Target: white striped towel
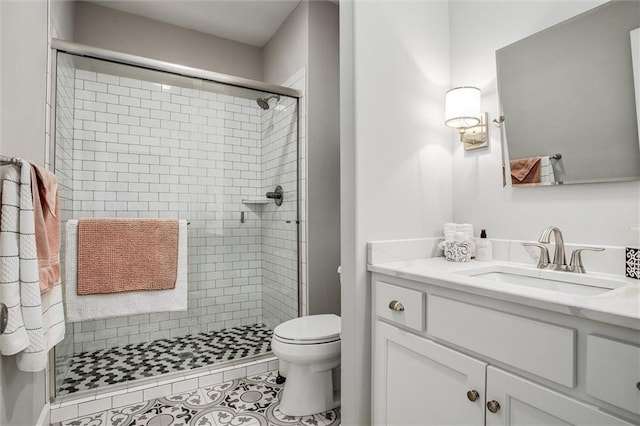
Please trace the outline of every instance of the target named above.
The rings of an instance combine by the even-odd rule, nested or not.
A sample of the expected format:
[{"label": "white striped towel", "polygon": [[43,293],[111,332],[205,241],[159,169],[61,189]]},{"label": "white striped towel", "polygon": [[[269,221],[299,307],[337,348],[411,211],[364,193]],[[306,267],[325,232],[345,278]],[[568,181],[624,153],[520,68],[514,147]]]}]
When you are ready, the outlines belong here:
[{"label": "white striped towel", "polygon": [[539,158],[541,158],[541,162],[540,181],[541,183],[554,184],[556,183],[555,174],[553,166],[553,160],[551,160],[549,156],[544,156]]},{"label": "white striped towel", "polygon": [[179,220],[177,279],[175,288],[168,290],[146,291],[77,296],[77,254],[78,220],[68,220],[66,226],[65,271],[65,301],[68,321],[73,322],[126,315],[133,315],[154,312],[177,311],[183,311],[187,309],[188,272],[187,258],[187,224],[185,220]]},{"label": "white striped towel", "polygon": [[61,288],[60,283],[53,287],[50,292],[40,296],[38,266],[35,239],[35,227],[31,186],[31,166],[27,161],[21,160],[21,167],[12,165],[5,168],[2,186],[2,199],[0,203],[0,252],[0,298],[9,307],[9,322],[5,333],[0,336],[0,353],[4,355],[17,355],[17,365],[20,370],[32,372],[40,371],[46,368],[48,361],[48,352],[53,346],[64,338],[65,328]]}]

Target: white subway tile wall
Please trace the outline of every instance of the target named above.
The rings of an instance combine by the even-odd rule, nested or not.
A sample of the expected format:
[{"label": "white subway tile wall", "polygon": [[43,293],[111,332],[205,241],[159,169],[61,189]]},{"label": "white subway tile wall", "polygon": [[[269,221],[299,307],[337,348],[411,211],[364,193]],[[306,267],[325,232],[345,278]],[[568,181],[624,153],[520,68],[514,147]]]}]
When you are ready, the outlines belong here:
[{"label": "white subway tile wall", "polygon": [[[270,131],[264,132],[264,123],[271,119],[275,110],[262,111],[254,100],[214,93],[204,90],[165,85],[78,69],[75,76],[75,93],[73,129],[73,217],[169,217],[189,220],[189,308],[187,312],[159,313],[83,322],[74,325],[76,353],[152,340],[263,322],[263,260],[273,252],[288,262],[285,266],[295,272],[276,270],[282,277],[298,279],[292,259],[296,259],[295,201],[286,206],[294,221],[287,227],[278,223],[278,238],[287,237],[294,244],[263,244],[263,239],[272,232],[263,230],[262,208],[242,203],[242,199],[264,197],[263,175],[268,169],[269,179],[275,179],[275,172],[285,172],[284,183],[294,188],[290,194],[295,198],[296,114],[295,99],[285,98],[288,108],[277,112],[278,118]],[[282,145],[279,150],[265,152],[262,145],[263,136]],[[287,319],[297,316],[297,284],[291,299],[296,301]],[[291,148],[284,149],[284,141],[291,141]],[[245,223],[239,220],[244,211]]]},{"label": "white subway tile wall", "polygon": [[[263,318],[265,325],[272,328],[285,321],[296,317],[298,312],[298,278],[297,227],[301,230],[301,241],[304,241],[304,231],[306,222],[300,214],[301,224],[297,225],[298,215],[296,201],[300,191],[300,205],[304,204],[305,185],[306,179],[298,179],[296,158],[305,151],[298,152],[296,139],[298,134],[297,105],[294,99],[282,98],[262,115],[262,172],[263,192],[274,191],[276,185],[282,186],[284,193],[284,202],[279,207],[272,203],[264,205],[262,215],[263,269]],[[304,90],[305,74],[303,67],[282,85]],[[304,105],[304,98],[300,98],[300,106]],[[302,279],[302,285],[306,286],[306,279]],[[305,160],[301,155],[300,163]],[[302,137],[301,146],[305,145]],[[302,315],[307,313],[303,310]]]},{"label": "white subway tile wall", "polygon": [[[88,351],[158,339],[262,322],[260,216],[253,213],[243,225],[240,220],[241,196],[257,196],[260,185],[259,134],[237,134],[244,121],[255,124],[259,122],[259,108],[248,100],[175,86],[144,84],[138,80],[77,69],[74,129],[74,214],[78,217],[171,217],[189,220],[189,308],[187,312],[162,313],[84,322],[76,326],[76,352]],[[244,107],[246,113],[240,116],[235,111]]]}]

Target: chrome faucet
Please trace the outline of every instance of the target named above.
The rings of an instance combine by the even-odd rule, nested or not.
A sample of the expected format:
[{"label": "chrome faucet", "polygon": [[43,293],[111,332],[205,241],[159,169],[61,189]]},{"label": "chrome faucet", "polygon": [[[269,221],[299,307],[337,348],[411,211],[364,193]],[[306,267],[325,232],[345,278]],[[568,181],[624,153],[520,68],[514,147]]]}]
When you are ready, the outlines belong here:
[{"label": "chrome faucet", "polygon": [[552,269],[563,270],[563,267],[566,267],[566,261],[564,243],[562,233],[559,228],[553,226],[549,226],[544,229],[538,241],[541,243],[546,244],[550,243],[550,238],[553,233],[555,242],[555,246],[554,257],[549,268]]},{"label": "chrome faucet", "polygon": [[[582,273],[586,272],[583,264],[581,255],[583,251],[587,250],[592,251],[603,251],[605,248],[591,247],[582,247],[575,249],[572,253],[570,265],[566,265],[566,260],[564,242],[561,230],[554,226],[548,226],[543,231],[537,243],[523,243],[524,246],[532,246],[537,247],[541,250],[537,268],[542,269],[548,269],[560,271]],[[549,261],[549,255],[548,250],[545,244],[549,244],[551,235],[554,235],[555,247],[553,261]]]}]

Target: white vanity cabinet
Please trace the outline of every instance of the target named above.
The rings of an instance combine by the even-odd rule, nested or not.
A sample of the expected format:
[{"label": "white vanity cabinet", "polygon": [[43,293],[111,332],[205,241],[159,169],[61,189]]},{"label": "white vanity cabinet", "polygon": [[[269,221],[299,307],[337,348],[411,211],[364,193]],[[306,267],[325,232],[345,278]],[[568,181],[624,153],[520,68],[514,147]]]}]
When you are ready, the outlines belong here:
[{"label": "white vanity cabinet", "polygon": [[376,356],[373,380],[376,391],[373,402],[375,424],[402,425],[422,425],[426,426],[457,425],[480,426],[484,424],[484,399],[485,377],[487,364],[428,340],[387,324],[380,322],[376,330],[374,349]]},{"label": "white vanity cabinet", "polygon": [[598,408],[562,394],[492,366],[487,367],[487,399],[487,409],[486,426],[529,426],[538,425],[542,426],[579,425],[590,426],[621,425],[630,425],[634,424],[602,412]]},{"label": "white vanity cabinet", "polygon": [[[534,307],[450,289],[442,286],[373,273],[372,417],[375,425],[528,425],[594,425],[640,425],[640,383],[640,331]],[[617,375],[606,374],[608,365],[601,365],[608,353],[624,365],[610,367]]]}]

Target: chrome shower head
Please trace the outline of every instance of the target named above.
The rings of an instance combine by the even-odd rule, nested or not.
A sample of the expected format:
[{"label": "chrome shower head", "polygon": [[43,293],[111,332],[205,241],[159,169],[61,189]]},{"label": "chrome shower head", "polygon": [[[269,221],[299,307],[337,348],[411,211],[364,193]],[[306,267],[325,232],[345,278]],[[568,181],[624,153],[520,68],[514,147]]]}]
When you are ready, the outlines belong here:
[{"label": "chrome shower head", "polygon": [[257,98],[256,101],[260,108],[261,108],[264,110],[268,110],[270,107],[268,103],[265,99],[261,98]]},{"label": "chrome shower head", "polygon": [[275,98],[276,102],[280,100],[280,96],[275,94],[273,94],[263,98],[257,98],[256,101],[259,106],[264,110],[268,110],[270,109],[269,100]]}]

